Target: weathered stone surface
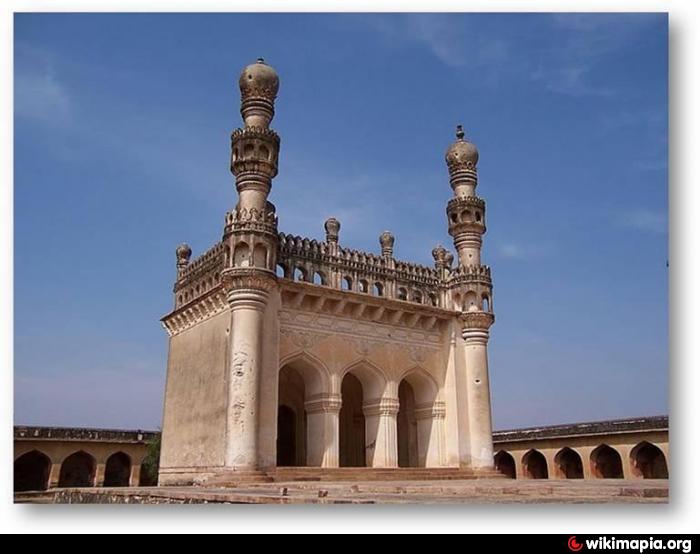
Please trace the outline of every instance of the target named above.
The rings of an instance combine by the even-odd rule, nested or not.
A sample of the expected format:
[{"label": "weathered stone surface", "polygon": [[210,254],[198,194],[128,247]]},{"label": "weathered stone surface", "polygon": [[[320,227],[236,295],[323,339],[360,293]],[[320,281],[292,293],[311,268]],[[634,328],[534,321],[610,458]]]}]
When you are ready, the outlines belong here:
[{"label": "weathered stone surface", "polygon": [[217,489],[186,487],[114,489],[69,489],[30,494],[15,495],[15,502],[54,503],[123,503],[146,504],[236,503],[253,504],[427,504],[558,503],[664,503],[668,501],[668,481],[583,482],[559,481],[546,483],[495,481],[440,481],[328,482],[321,484],[297,482],[266,484],[246,484],[235,488]]}]

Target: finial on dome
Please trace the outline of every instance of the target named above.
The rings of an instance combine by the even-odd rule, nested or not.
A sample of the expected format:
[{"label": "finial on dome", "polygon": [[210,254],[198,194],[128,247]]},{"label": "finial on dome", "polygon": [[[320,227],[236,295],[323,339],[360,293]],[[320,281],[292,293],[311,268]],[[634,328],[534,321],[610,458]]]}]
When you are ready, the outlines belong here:
[{"label": "finial on dome", "polygon": [[275,70],[260,57],[256,62],[245,67],[241,73],[239,80],[239,85],[241,93],[241,112],[246,127],[268,127],[274,115],[274,102],[279,89],[279,77]]},{"label": "finial on dome", "polygon": [[326,233],[326,242],[331,243],[337,243],[338,241],[339,231],[341,226],[339,221],[335,217],[330,217],[325,221],[324,226]]},{"label": "finial on dome", "polygon": [[395,242],[395,238],[393,234],[389,231],[385,231],[380,235],[379,240],[383,256],[388,257],[393,257],[393,247]]},{"label": "finial on dome", "polygon": [[178,271],[182,271],[189,263],[192,251],[189,245],[185,243],[181,243],[183,244],[178,245],[176,249],[177,267]]},{"label": "finial on dome", "polygon": [[453,188],[457,182],[466,178],[475,181],[476,177],[476,169],[479,158],[479,154],[476,145],[469,140],[465,138],[464,130],[462,125],[457,125],[456,130],[456,134],[457,140],[452,143],[447,150],[445,157],[451,177]]}]

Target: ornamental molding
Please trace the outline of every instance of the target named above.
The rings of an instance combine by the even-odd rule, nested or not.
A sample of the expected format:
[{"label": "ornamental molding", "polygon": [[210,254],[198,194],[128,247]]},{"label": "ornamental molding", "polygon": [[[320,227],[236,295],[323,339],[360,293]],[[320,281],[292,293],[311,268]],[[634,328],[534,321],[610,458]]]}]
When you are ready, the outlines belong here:
[{"label": "ornamental molding", "polygon": [[221,287],[218,288],[164,317],[161,321],[169,336],[173,337],[203,322],[212,318],[229,309],[226,291]]},{"label": "ornamental molding", "polygon": [[341,336],[350,340],[355,352],[362,357],[366,357],[373,348],[392,344],[398,351],[408,352],[410,359],[417,363],[422,363],[431,355],[438,352],[443,343],[442,333],[433,331],[407,329],[381,323],[355,320],[323,313],[315,314],[284,308],[279,311],[280,333],[291,340],[296,346],[305,350],[312,348],[325,338],[333,336]]},{"label": "ornamental molding", "polygon": [[492,313],[480,311],[471,311],[469,312],[463,312],[460,317],[463,325],[463,329],[468,330],[475,329],[484,330],[488,330],[494,322],[495,319]]},{"label": "ornamental molding", "polygon": [[276,288],[277,284],[276,276],[270,271],[262,268],[229,268],[221,272],[221,276],[224,287],[228,293],[234,293],[239,290],[252,290],[265,293],[269,293]]}]

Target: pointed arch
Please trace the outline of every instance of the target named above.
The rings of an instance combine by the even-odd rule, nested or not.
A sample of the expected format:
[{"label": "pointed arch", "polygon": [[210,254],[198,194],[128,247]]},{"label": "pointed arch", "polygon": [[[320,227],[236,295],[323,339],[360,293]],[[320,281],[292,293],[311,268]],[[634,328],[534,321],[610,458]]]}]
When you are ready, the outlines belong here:
[{"label": "pointed arch", "polygon": [[132,464],[130,456],[123,452],[119,451],[109,456],[106,462],[104,484],[105,487],[124,487],[129,485]]},{"label": "pointed arch", "polygon": [[388,381],[382,370],[370,361],[366,359],[362,359],[347,366],[342,371],[340,375],[340,382],[350,372],[359,380],[362,385],[365,401],[382,397],[386,388]]},{"label": "pointed arch", "polygon": [[623,479],[623,474],[622,461],[619,452],[607,444],[601,444],[591,452],[590,457],[591,469],[593,474],[596,478],[605,479],[611,478],[616,479]]},{"label": "pointed arch", "polygon": [[494,456],[494,462],[496,470],[503,474],[508,478],[512,479],[516,479],[516,472],[515,461],[512,455],[506,451],[500,450]]},{"label": "pointed arch", "polygon": [[58,487],[90,487],[94,485],[96,465],[95,458],[91,455],[84,451],[80,450],[72,454],[65,459],[61,466],[59,481]]},{"label": "pointed arch", "polygon": [[410,384],[414,391],[416,403],[421,404],[432,403],[437,399],[439,391],[438,383],[430,373],[420,366],[416,365],[402,372],[397,381],[400,384],[404,379]]},{"label": "pointed arch", "polygon": [[547,479],[549,475],[546,459],[544,455],[539,451],[535,449],[531,449],[523,455],[522,462],[523,473],[526,478],[531,479]]},{"label": "pointed arch", "polygon": [[281,371],[286,367],[290,367],[297,371],[303,378],[306,390],[307,397],[322,393],[329,392],[331,387],[331,381],[330,372],[324,362],[312,354],[306,351],[298,351],[281,359],[279,366],[279,371]]},{"label": "pointed arch", "polygon": [[554,457],[555,472],[557,478],[566,479],[581,479],[584,477],[582,460],[580,455],[576,451],[569,447],[564,447]]},{"label": "pointed arch", "polygon": [[51,465],[51,462],[48,456],[39,450],[33,450],[23,454],[15,459],[14,464],[14,492],[29,491],[42,491],[47,489]]},{"label": "pointed arch", "polygon": [[630,458],[632,470],[636,476],[645,479],[668,479],[668,470],[666,458],[662,450],[657,446],[647,441],[642,441],[633,448],[630,453]]}]

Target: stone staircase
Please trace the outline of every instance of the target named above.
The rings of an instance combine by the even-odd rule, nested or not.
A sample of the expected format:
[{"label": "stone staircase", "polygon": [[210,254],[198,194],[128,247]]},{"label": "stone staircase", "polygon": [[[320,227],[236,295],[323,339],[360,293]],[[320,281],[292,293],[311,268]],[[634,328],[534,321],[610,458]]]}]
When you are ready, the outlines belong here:
[{"label": "stone staircase", "polygon": [[446,480],[499,479],[506,479],[501,473],[494,469],[479,470],[455,468],[365,468],[353,467],[329,468],[307,467],[278,467],[266,472],[267,476],[274,482],[293,482],[310,481],[337,482],[360,481],[423,481]]}]

